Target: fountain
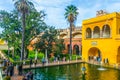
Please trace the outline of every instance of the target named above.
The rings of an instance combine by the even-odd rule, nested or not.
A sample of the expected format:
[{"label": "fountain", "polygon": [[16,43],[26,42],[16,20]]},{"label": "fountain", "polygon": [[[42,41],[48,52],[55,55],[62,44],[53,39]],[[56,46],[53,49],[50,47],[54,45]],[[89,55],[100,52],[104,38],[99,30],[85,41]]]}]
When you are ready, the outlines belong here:
[{"label": "fountain", "polygon": [[96,69],[101,71],[108,70],[106,68],[102,67],[102,62],[100,63],[100,67]]}]

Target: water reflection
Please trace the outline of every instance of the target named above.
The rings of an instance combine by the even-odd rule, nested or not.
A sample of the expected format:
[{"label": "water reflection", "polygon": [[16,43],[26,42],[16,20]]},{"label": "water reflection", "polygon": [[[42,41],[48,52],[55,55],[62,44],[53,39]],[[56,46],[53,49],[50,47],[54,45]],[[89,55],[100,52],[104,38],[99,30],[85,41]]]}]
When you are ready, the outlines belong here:
[{"label": "water reflection", "polygon": [[[82,70],[81,72],[82,64],[71,64],[73,65],[58,66],[46,68],[33,69],[34,75],[34,80],[119,80],[120,78],[119,70],[107,68],[107,70],[99,70],[97,69],[101,66],[94,66],[89,64],[85,64],[86,70],[86,75],[82,75]],[[24,71],[28,71],[30,70],[26,70]]]}]

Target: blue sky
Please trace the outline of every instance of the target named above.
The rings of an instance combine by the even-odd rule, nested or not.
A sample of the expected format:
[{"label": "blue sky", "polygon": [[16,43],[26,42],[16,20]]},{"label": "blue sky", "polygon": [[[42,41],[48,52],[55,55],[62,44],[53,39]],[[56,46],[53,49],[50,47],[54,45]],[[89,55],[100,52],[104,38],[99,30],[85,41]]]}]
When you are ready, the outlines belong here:
[{"label": "blue sky", "polygon": [[[77,20],[75,25],[77,26],[81,26],[82,24],[82,20],[94,17],[96,16],[96,11],[101,10],[101,9],[106,11],[110,13],[113,12],[119,12],[120,10],[120,0],[29,0],[33,2],[35,6],[38,11],[40,10],[44,10],[47,15],[45,21],[48,25],[54,26],[59,29],[60,28],[67,28],[69,25],[65,19],[64,16],[66,6],[73,4],[74,5],[78,8],[79,16],[78,14]],[[0,0],[0,10],[3,10],[10,11],[14,9],[14,6],[12,0]],[[1,32],[1,28],[0,30]]]}]

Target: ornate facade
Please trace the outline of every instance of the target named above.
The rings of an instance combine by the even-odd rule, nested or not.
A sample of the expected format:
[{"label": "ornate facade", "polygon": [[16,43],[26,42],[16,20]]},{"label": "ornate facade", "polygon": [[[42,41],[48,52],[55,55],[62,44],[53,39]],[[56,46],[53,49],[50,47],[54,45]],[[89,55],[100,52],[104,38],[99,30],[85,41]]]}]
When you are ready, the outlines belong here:
[{"label": "ornate facade", "polygon": [[[72,54],[74,54],[81,55],[81,51],[82,43],[81,44],[82,36],[82,32],[81,27],[74,27],[72,33],[72,52],[73,50]],[[64,52],[69,53],[70,37],[70,29],[68,28],[66,29],[60,29],[59,32],[60,30],[60,35],[57,37],[60,39],[64,39],[64,42],[66,51]]]},{"label": "ornate facade", "polygon": [[107,61],[111,64],[120,64],[120,13],[115,12],[113,13],[109,13],[103,14],[100,12],[98,12],[102,14],[96,16],[96,17],[90,19],[84,20],[83,19],[82,28],[82,55],[83,53],[82,57],[87,61],[91,59],[92,58],[98,59],[99,58],[103,63],[107,58]]}]

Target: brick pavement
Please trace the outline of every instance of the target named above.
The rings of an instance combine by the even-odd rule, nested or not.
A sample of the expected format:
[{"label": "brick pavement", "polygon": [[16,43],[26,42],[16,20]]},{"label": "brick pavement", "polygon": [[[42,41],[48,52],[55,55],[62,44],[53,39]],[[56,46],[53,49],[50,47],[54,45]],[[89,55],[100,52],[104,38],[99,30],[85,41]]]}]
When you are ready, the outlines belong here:
[{"label": "brick pavement", "polygon": [[11,78],[11,80],[22,80],[23,76],[18,75],[18,69],[17,71],[16,67],[14,67],[14,74]]}]

